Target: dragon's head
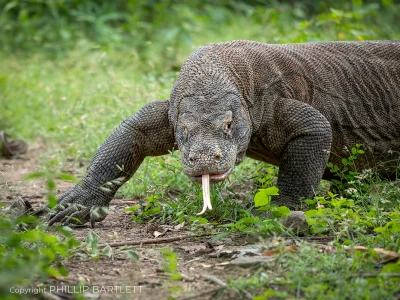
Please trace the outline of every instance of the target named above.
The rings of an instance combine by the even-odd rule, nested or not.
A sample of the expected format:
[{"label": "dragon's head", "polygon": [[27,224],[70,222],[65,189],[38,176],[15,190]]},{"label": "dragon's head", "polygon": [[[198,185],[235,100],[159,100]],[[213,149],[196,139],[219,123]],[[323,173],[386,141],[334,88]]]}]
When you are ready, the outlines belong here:
[{"label": "dragon's head", "polygon": [[211,183],[215,183],[223,180],[228,177],[234,166],[238,164],[244,159],[251,134],[251,123],[241,96],[236,88],[221,77],[203,75],[194,84],[181,86],[179,79],[173,89],[171,96],[175,119],[175,136],[178,146],[182,153],[182,161],[183,171],[193,180],[200,183],[202,175],[209,174]]}]

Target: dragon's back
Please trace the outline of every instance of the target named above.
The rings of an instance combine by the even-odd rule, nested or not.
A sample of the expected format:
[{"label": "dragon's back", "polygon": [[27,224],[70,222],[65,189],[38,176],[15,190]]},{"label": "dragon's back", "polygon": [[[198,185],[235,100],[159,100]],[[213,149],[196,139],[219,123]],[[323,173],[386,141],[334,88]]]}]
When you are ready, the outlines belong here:
[{"label": "dragon's back", "polygon": [[[284,98],[293,99],[307,103],[321,112],[331,124],[334,137],[334,148],[354,145],[355,143],[366,144],[380,152],[389,149],[400,149],[400,41],[333,42],[276,45],[245,41],[235,41],[212,45],[219,54],[224,65],[234,69],[231,74],[237,74],[241,80],[235,83],[243,90],[242,95],[251,95],[246,101],[252,104],[255,113],[262,111],[276,98]],[[243,79],[251,77],[253,81]]]},{"label": "dragon's back", "polygon": [[392,158],[386,155],[400,150],[400,41],[331,42],[277,45],[246,41],[235,41],[219,44],[211,44],[198,51],[207,66],[210,62],[220,68],[241,92],[252,116],[253,128],[259,128],[265,122],[265,115],[271,111],[276,99],[292,99],[309,104],[323,114],[331,125],[333,138],[332,151],[332,161],[336,157],[347,157],[349,154],[346,149],[362,143],[380,162]]}]

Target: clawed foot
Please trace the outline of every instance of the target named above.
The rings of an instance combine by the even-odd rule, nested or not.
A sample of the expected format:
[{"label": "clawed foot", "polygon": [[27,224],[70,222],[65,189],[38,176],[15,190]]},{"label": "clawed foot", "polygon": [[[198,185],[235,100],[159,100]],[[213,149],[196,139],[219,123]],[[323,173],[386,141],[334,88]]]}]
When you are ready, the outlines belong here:
[{"label": "clawed foot", "polygon": [[109,201],[102,193],[94,193],[83,188],[78,185],[64,193],[58,200],[60,202],[52,209],[48,212],[47,216],[48,226],[53,226],[56,222],[65,225],[81,225],[90,221],[92,228],[95,228],[95,223],[104,220],[108,213],[108,205]]}]

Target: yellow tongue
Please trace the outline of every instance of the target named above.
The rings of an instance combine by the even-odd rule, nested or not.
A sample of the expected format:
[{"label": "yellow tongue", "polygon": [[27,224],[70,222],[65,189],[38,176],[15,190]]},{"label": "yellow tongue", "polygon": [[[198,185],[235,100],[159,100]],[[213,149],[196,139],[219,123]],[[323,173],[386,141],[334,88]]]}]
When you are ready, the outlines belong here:
[{"label": "yellow tongue", "polygon": [[210,197],[210,178],[209,174],[204,174],[206,175],[202,175],[202,180],[203,198],[203,208],[201,212],[196,215],[200,215],[204,213],[207,209],[212,210],[212,207]]}]

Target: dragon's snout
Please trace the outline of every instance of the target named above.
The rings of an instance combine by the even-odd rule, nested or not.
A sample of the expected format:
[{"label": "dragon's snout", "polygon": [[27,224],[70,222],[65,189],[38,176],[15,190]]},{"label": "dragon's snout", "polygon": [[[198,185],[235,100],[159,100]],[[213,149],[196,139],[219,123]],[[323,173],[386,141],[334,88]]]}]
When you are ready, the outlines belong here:
[{"label": "dragon's snout", "polygon": [[188,161],[190,165],[200,164],[209,163],[218,163],[221,159],[221,155],[218,151],[217,153],[210,154],[190,153],[188,157]]}]

